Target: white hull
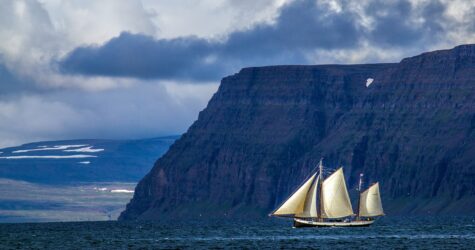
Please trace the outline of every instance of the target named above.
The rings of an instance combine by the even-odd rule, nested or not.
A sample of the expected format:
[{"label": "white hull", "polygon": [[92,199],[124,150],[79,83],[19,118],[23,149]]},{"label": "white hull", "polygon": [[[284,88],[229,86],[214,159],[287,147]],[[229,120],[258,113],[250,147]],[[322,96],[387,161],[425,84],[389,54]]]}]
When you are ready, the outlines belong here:
[{"label": "white hull", "polygon": [[369,226],[374,223],[374,220],[366,221],[357,221],[341,222],[315,221],[311,221],[303,219],[294,218],[294,226],[297,227],[364,227]]}]

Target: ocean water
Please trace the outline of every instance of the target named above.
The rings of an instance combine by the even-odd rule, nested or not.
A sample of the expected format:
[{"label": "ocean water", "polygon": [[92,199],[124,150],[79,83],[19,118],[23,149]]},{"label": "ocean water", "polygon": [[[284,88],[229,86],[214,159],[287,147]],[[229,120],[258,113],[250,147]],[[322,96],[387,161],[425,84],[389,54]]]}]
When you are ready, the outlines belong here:
[{"label": "ocean water", "polygon": [[197,249],[206,248],[221,249],[226,248],[245,249],[306,249],[310,248],[319,249],[475,249],[475,217],[394,217],[388,216],[378,220],[372,227],[364,228],[292,228],[289,220],[272,218],[259,220],[248,220],[185,221],[175,222],[171,221],[158,223],[144,222],[88,222],[42,223],[0,224],[0,249],[7,249],[170,249]]}]

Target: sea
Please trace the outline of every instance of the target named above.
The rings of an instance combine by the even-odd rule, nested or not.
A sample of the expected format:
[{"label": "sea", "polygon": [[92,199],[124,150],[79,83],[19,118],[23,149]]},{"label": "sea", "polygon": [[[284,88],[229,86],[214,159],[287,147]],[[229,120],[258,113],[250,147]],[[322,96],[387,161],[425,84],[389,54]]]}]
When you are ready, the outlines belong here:
[{"label": "sea", "polygon": [[124,222],[110,221],[94,222],[34,223],[0,224],[0,249],[475,249],[475,217],[434,217],[430,216],[418,217],[386,216],[376,221],[371,227],[363,228],[293,228],[290,220],[274,218],[262,219],[231,219],[175,221],[171,219],[167,221],[155,222]]}]

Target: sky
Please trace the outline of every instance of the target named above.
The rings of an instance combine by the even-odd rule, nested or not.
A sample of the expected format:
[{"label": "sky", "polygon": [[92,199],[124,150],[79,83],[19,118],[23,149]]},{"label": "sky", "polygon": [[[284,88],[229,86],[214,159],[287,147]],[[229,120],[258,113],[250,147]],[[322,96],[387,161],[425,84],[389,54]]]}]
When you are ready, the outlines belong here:
[{"label": "sky", "polygon": [[221,78],[237,72],[243,67],[284,64],[340,64],[397,62],[406,57],[437,49],[444,49],[475,42],[475,2],[468,0],[384,0],[173,0],[0,0],[0,105],[0,147],[12,146],[32,141],[89,138],[129,139],[181,134],[193,123],[217,89]]}]

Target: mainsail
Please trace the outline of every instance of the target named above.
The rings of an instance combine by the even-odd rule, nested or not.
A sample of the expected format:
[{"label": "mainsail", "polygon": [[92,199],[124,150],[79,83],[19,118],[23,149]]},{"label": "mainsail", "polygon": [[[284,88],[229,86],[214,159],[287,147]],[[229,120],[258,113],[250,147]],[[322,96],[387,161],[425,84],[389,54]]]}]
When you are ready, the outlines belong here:
[{"label": "mainsail", "polygon": [[379,183],[376,183],[370,187],[360,195],[360,199],[359,216],[368,217],[379,216],[384,215],[384,212],[382,206],[379,189]]},{"label": "mainsail", "polygon": [[317,215],[316,205],[317,183],[315,180],[317,173],[315,173],[293,194],[277,209],[270,215],[277,216],[284,216],[307,217],[316,217]]},{"label": "mainsail", "polygon": [[323,181],[322,190],[322,197],[321,197],[323,205],[321,209],[323,218],[340,218],[352,215],[354,214],[344,178],[343,169],[339,167],[339,169]]},{"label": "mainsail", "polygon": [[[278,208],[270,215],[277,216],[289,217],[308,218],[339,218],[354,215],[350,199],[348,193],[342,168],[340,168],[321,183],[320,184],[321,176],[317,177],[317,173],[313,174],[309,179]],[[317,209],[317,195],[321,195],[319,204],[320,206],[318,211]],[[317,214],[319,210],[322,214]]]}]

